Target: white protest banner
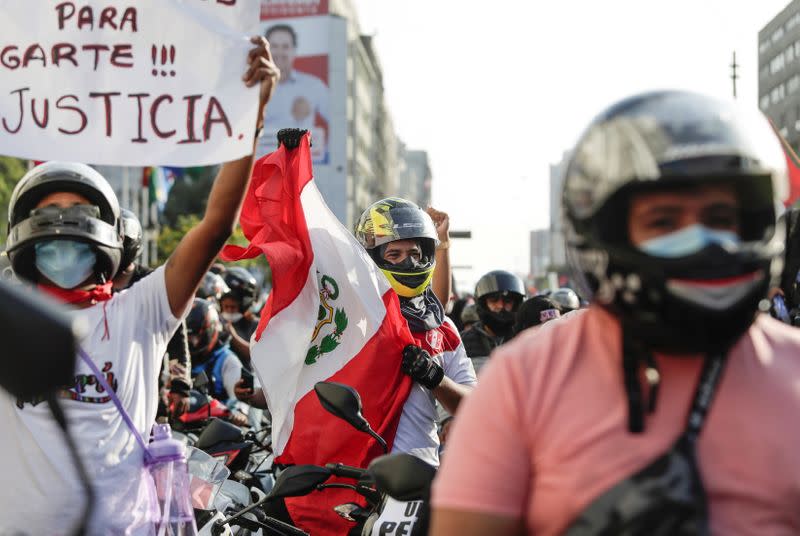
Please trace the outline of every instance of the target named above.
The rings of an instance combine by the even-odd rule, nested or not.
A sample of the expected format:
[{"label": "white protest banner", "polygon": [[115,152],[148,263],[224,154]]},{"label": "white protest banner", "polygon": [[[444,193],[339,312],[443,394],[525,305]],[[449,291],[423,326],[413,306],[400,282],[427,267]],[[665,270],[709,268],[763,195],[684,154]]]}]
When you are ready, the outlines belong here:
[{"label": "white protest banner", "polygon": [[211,164],[240,158],[252,152],[258,101],[258,88],[247,88],[241,79],[247,69],[247,52],[253,47],[248,38],[258,34],[260,0],[0,0],[0,154],[38,160],[70,160],[93,164],[150,166],[155,165],[189,166]]}]

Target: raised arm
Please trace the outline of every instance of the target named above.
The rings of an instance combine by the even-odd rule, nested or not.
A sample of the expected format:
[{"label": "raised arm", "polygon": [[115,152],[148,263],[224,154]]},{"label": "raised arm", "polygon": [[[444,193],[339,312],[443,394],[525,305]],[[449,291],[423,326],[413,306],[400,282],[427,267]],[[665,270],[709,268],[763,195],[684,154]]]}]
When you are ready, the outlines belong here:
[{"label": "raised arm", "polygon": [[[221,168],[212,187],[203,219],[185,235],[167,262],[165,275],[168,298],[172,313],[179,317],[190,303],[203,276],[234,229],[251,174],[254,156],[251,154],[238,160],[225,163]],[[242,80],[249,87],[260,84],[260,99],[254,133],[261,125],[264,108],[271,96],[280,73],[272,60],[268,43],[264,37],[253,37],[251,41],[257,46],[248,55],[249,67]]]},{"label": "raised arm", "polygon": [[452,273],[450,264],[449,249],[449,215],[446,213],[430,207],[426,210],[431,217],[435,225],[440,243],[437,247],[435,254],[436,265],[434,271],[432,283],[432,288],[435,294],[443,306],[447,307],[452,291]]}]

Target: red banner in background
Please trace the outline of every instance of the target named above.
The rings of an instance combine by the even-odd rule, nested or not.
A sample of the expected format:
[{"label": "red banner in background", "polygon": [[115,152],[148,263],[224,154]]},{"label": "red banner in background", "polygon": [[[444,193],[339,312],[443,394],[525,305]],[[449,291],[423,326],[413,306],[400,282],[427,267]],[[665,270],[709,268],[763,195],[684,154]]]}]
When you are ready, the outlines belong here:
[{"label": "red banner in background", "polygon": [[784,138],[779,135],[784,151],[786,158],[789,183],[789,195],[785,203],[785,207],[790,207],[800,199],[800,161],[796,153]]},{"label": "red banner in background", "polygon": [[262,0],[260,16],[261,21],[276,18],[297,17],[323,15],[328,14],[329,0]]}]

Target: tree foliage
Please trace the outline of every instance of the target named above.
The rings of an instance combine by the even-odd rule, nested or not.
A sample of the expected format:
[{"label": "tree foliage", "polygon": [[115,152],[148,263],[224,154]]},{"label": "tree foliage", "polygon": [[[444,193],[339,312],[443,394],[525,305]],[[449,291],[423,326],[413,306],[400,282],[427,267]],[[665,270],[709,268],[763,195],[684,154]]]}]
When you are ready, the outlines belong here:
[{"label": "tree foliage", "polygon": [[8,211],[8,206],[12,192],[16,184],[27,170],[27,161],[16,158],[8,157],[0,157],[0,222],[2,222],[0,236],[0,243],[4,242],[7,230],[6,226]]},{"label": "tree foliage", "polygon": [[168,226],[177,227],[182,216],[193,215],[200,217],[204,214],[208,197],[216,175],[218,167],[213,166],[206,167],[188,168],[184,177],[176,182],[171,189],[161,218]]},{"label": "tree foliage", "polygon": [[[165,262],[175,249],[180,241],[188,232],[192,228],[200,221],[200,216],[192,214],[178,216],[176,226],[164,225],[161,226],[157,243],[158,257],[161,263]],[[271,273],[267,262],[265,256],[260,256],[256,258],[240,261],[233,263],[222,263],[231,266],[242,266],[246,268],[255,268],[265,274],[264,282],[271,282]],[[241,229],[238,224],[228,243],[243,246],[247,246],[247,240],[244,236]]]},{"label": "tree foliage", "polygon": [[180,241],[190,229],[194,227],[201,219],[195,214],[181,215],[174,226],[164,225],[160,227],[157,243],[158,258],[162,263],[166,261],[173,252]]}]

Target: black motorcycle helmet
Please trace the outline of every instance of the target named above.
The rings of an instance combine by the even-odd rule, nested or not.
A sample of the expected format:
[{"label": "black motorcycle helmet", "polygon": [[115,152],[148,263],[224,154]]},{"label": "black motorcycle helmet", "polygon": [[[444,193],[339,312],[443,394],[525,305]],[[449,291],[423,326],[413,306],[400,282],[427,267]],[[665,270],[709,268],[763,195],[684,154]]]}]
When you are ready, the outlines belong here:
[{"label": "black motorcycle helmet", "polygon": [[[363,212],[356,226],[355,236],[384,274],[393,288],[400,297],[411,298],[421,295],[430,285],[435,265],[435,251],[438,244],[438,236],[431,217],[417,205],[405,199],[393,197],[380,200],[372,205]],[[394,241],[412,239],[418,241],[422,254],[420,262],[408,262],[408,266],[395,265],[383,259],[387,244]]]},{"label": "black motorcycle helmet", "polygon": [[[30,170],[18,183],[14,189],[9,205],[8,234],[6,248],[13,270],[17,276],[30,281],[38,280],[38,271],[35,267],[34,245],[40,242],[55,239],[67,239],[87,243],[93,248],[97,256],[95,271],[99,282],[108,281],[115,275],[120,265],[122,253],[122,237],[120,223],[120,209],[116,195],[106,179],[95,170],[85,164],[52,161],[40,165]],[[58,192],[71,192],[89,199],[90,205],[78,205],[65,209],[54,207],[44,207],[34,210],[37,204],[46,196]]]},{"label": "black motorcycle helmet", "polygon": [[122,208],[120,214],[120,218],[123,237],[123,249],[120,264],[120,270],[127,268],[141,253],[143,245],[143,230],[140,222],[137,216],[132,211]]},{"label": "black motorcycle helmet", "polygon": [[231,297],[241,304],[241,313],[248,311],[255,301],[258,295],[258,286],[255,277],[248,271],[244,268],[236,266],[227,269],[223,274],[223,278],[225,283],[229,289],[221,298]]},{"label": "black motorcycle helmet", "polygon": [[513,332],[515,336],[522,331],[531,327],[537,326],[560,317],[562,312],[559,304],[551,296],[537,295],[526,300],[522,303],[517,311],[513,328]]},{"label": "black motorcycle helmet", "polygon": [[[577,272],[583,276],[587,294],[621,320],[624,332],[651,349],[684,353],[726,351],[750,326],[771,282],[780,274],[784,232],[776,227],[776,211],[787,192],[785,156],[770,125],[756,110],[751,113],[730,103],[688,92],[668,91],[637,95],[612,106],[593,121],[577,143],[566,170],[563,197],[568,254]],[[720,184],[732,186],[739,200],[739,247],[727,248],[714,244],[684,257],[666,258],[649,255],[633,246],[628,236],[628,210],[632,193],[656,192]]]},{"label": "black motorcycle helmet", "polygon": [[[505,337],[510,335],[515,319],[515,314],[523,300],[526,292],[523,281],[517,276],[510,272],[503,270],[495,270],[485,274],[478,280],[475,290],[476,307],[478,315],[483,324],[487,326],[498,336]],[[511,298],[514,304],[511,311],[502,310],[498,312],[491,311],[486,304],[489,297],[498,297]]]},{"label": "black motorcycle helmet", "polygon": [[188,345],[193,364],[202,364],[207,360],[211,352],[216,349],[223,329],[217,310],[213,302],[195,297],[192,308],[186,318],[186,325]]},{"label": "black motorcycle helmet", "polygon": [[195,294],[196,297],[218,303],[222,296],[229,292],[230,290],[221,276],[209,271],[204,276],[202,281]]}]

